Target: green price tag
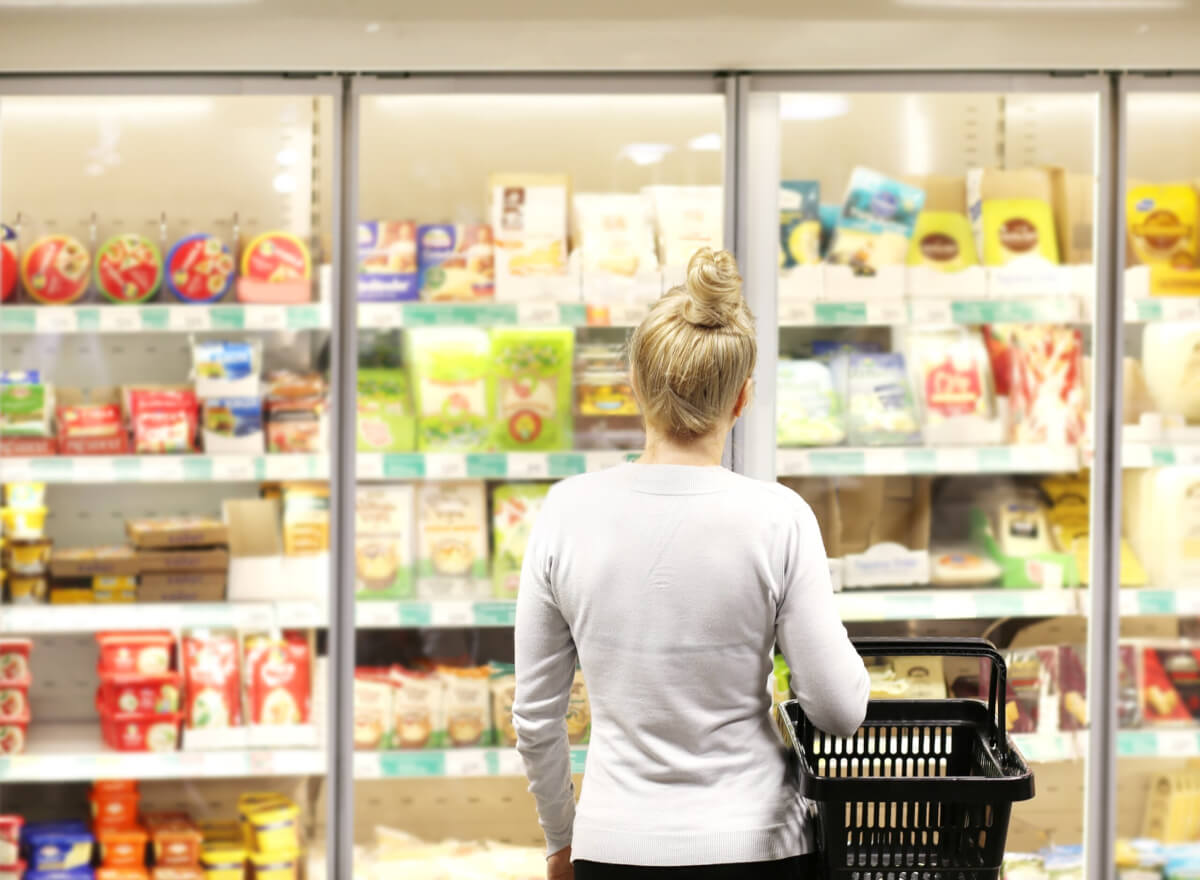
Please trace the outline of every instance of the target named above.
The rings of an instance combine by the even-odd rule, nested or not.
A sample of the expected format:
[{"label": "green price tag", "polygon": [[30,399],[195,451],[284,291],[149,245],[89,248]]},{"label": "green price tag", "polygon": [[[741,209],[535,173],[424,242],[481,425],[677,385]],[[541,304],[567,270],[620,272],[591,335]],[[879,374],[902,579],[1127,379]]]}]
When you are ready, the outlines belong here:
[{"label": "green price tag", "polygon": [[820,325],[861,325],[867,322],[867,308],[864,302],[848,302],[846,303],[816,303],[815,308],[815,322]]},{"label": "green price tag", "polygon": [[12,332],[33,332],[36,326],[36,317],[33,309],[29,308],[9,306],[1,306],[0,311],[0,329]]},{"label": "green price tag", "polygon": [[583,454],[573,453],[551,453],[548,457],[548,467],[549,475],[554,478],[561,478],[586,473],[586,458]]},{"label": "green price tag", "polygon": [[242,330],[245,325],[245,312],[242,306],[218,306],[212,308],[210,312],[210,321],[213,329],[228,330]]},{"label": "green price tag", "polygon": [[478,626],[493,626],[506,627],[515,625],[516,605],[515,601],[482,601],[474,603],[474,613],[475,621]]},{"label": "green price tag", "polygon": [[411,453],[384,453],[383,458],[383,476],[390,479],[418,479],[423,478],[425,474],[424,457],[419,454]]},{"label": "green price tag", "polygon": [[978,450],[979,468],[980,472],[997,473],[1004,473],[1010,471],[1012,467],[1010,449],[1006,447],[985,447]]},{"label": "green price tag", "polygon": [[936,451],[931,449],[910,449],[905,451],[906,472],[912,474],[920,474],[937,473]]},{"label": "green price tag", "polygon": [[581,303],[572,303],[559,305],[560,317],[560,322],[566,326],[587,326],[587,310],[585,305]]},{"label": "green price tag", "polygon": [[1022,616],[1025,609],[1024,597],[1020,593],[998,591],[997,592],[978,595],[975,600],[977,616],[981,618],[996,618]]},{"label": "green price tag", "polygon": [[213,478],[213,463],[211,459],[202,457],[183,459],[183,475],[185,481],[211,482]]},{"label": "green price tag", "polygon": [[1163,310],[1162,303],[1154,300],[1138,300],[1136,303],[1137,320],[1145,322],[1148,321],[1159,321],[1163,320]]},{"label": "green price tag", "polygon": [[320,326],[320,313],[318,307],[313,305],[306,305],[302,306],[287,306],[287,325],[289,329],[312,329]]},{"label": "green price tag", "polygon": [[1117,749],[1118,755],[1122,757],[1145,757],[1154,756],[1158,754],[1157,737],[1153,732],[1133,731],[1122,731],[1118,733]]},{"label": "green price tag", "polygon": [[100,315],[98,310],[94,308],[78,308],[76,311],[76,324],[78,331],[87,332],[95,332],[99,330],[100,326]]},{"label": "green price tag", "polygon": [[161,331],[166,330],[168,326],[168,312],[164,307],[142,307],[139,312],[142,324],[144,330]]},{"label": "green price tag", "polygon": [[445,775],[445,757],[441,752],[388,752],[380,755],[381,778],[418,778],[441,777]]},{"label": "green price tag", "polygon": [[506,477],[508,472],[507,459],[503,454],[489,453],[473,453],[466,456],[467,475],[472,478],[493,479],[501,479]]},{"label": "green price tag", "polygon": [[1176,458],[1174,450],[1170,447],[1152,447],[1151,452],[1152,467],[1164,467],[1173,466],[1176,462]]},{"label": "green price tag", "polygon": [[572,748],[570,762],[572,775],[576,775],[584,773],[586,761],[587,748]]},{"label": "green price tag", "polygon": [[432,607],[429,602],[415,601],[403,601],[398,604],[398,619],[400,626],[417,628],[430,626],[432,622]]},{"label": "green price tag", "polygon": [[811,471],[815,475],[860,475],[865,473],[865,453],[860,451],[815,450],[809,454]]},{"label": "green price tag", "polygon": [[1176,615],[1176,605],[1174,592],[1162,590],[1138,590],[1137,595],[1139,613],[1145,615]]}]

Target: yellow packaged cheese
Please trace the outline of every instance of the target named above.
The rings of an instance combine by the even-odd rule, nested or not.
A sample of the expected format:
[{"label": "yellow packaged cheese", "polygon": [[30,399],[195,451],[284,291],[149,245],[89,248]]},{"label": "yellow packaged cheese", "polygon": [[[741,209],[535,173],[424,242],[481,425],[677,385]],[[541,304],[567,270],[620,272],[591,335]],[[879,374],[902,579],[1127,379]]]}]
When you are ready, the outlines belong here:
[{"label": "yellow packaged cheese", "polygon": [[989,266],[1003,266],[1016,260],[1037,259],[1056,265],[1060,262],[1055,223],[1050,203],[1037,199],[1014,198],[985,200],[982,205],[982,214],[984,238],[984,263]]},{"label": "yellow packaged cheese", "polygon": [[1145,184],[1131,187],[1127,192],[1126,211],[1130,240],[1135,255],[1141,263],[1153,266],[1168,266],[1181,269],[1190,269],[1196,267],[1198,204],[1196,191],[1189,184]]}]

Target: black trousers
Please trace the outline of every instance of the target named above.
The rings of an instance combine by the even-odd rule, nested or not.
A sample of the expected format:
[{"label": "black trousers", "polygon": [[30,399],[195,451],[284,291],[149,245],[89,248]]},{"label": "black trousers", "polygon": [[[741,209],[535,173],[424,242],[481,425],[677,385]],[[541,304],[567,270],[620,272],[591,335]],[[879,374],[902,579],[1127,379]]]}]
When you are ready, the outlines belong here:
[{"label": "black trousers", "polygon": [[684,867],[645,867],[605,864],[579,860],[574,863],[575,880],[815,880],[818,876],[815,855],[806,855],[777,861]]}]

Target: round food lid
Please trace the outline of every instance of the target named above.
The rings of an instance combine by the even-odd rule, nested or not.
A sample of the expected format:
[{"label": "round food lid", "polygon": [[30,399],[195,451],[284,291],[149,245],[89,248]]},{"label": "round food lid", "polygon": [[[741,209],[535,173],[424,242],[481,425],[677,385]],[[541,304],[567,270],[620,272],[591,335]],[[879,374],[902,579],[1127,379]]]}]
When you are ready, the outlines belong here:
[{"label": "round food lid", "polygon": [[158,247],[147,237],[133,232],[112,237],[103,244],[97,252],[93,272],[96,286],[105,297],[116,303],[138,303],[146,301],[156,293],[162,281],[162,260]]},{"label": "round food lid", "polygon": [[27,292],[38,302],[49,305],[72,304],[86,292],[88,284],[88,271],[92,263],[87,248],[76,238],[63,234],[54,234],[38,239],[23,255],[20,262],[21,280]]},{"label": "round food lid", "polygon": [[311,275],[311,257],[307,246],[299,237],[289,233],[274,231],[259,235],[248,244],[243,252],[241,262],[241,275],[256,282],[279,283],[308,280]]},{"label": "round food lid", "polygon": [[235,269],[234,261],[229,249],[219,238],[205,233],[201,233],[188,236],[175,243],[167,254],[165,280],[167,288],[178,300],[191,303],[206,303],[218,301],[224,297],[232,285]]},{"label": "round food lid", "polygon": [[18,275],[17,240],[15,231],[6,225],[0,223],[0,301],[8,301],[15,296]]}]

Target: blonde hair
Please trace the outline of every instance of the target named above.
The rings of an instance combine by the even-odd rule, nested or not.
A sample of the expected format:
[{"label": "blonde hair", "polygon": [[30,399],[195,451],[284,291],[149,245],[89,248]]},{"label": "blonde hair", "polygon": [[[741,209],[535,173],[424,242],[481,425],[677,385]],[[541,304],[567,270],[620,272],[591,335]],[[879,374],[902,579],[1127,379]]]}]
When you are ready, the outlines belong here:
[{"label": "blonde hair", "polygon": [[754,320],[742,294],[742,279],[732,253],[701,248],[689,260],[686,282],[663,294],[633,333],[628,348],[634,385],[647,422],[675,439],[687,441],[709,434],[732,409],[742,388],[754,370],[757,354]]}]

